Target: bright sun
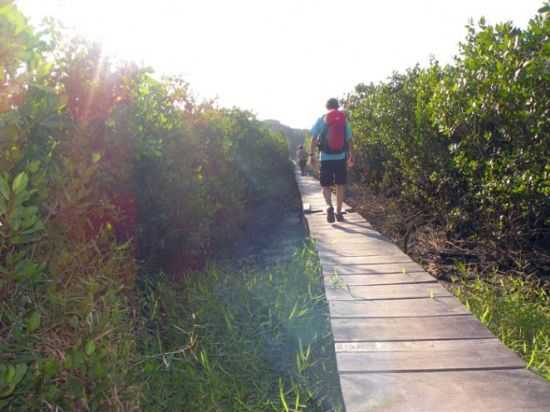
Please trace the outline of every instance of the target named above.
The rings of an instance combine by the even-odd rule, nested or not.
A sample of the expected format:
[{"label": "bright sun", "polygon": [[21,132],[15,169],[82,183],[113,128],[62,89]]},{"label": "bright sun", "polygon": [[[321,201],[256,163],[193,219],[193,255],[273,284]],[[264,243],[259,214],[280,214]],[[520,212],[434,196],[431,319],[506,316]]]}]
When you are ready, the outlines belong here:
[{"label": "bright sun", "polygon": [[[158,0],[154,2],[141,0],[18,0],[20,7],[36,21],[47,15],[55,17],[85,36],[101,42],[107,54],[153,66],[158,72],[183,75],[200,97],[219,97],[221,104],[253,109],[261,118],[277,118],[294,127],[310,127],[328,96],[340,96],[353,88],[357,83],[383,80],[395,70],[403,70],[417,63],[426,63],[432,55],[443,62],[449,62],[458,49],[458,44],[464,37],[468,19],[489,16],[491,22],[510,20],[523,26],[541,5],[541,0],[463,0],[459,5],[454,1],[433,0],[378,2],[343,0],[336,3],[329,0],[282,0],[276,1],[226,0]],[[333,52],[343,57],[333,58]]]}]

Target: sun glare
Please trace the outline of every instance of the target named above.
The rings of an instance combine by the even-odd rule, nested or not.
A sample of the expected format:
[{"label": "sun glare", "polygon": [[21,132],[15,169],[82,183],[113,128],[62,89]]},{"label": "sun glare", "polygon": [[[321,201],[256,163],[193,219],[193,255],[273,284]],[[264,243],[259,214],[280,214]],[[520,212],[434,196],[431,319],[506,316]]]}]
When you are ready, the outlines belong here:
[{"label": "sun glare", "polygon": [[[101,43],[106,55],[154,67],[160,73],[182,75],[191,85],[194,93],[203,98],[219,97],[219,103],[253,109],[261,118],[277,118],[293,126],[309,127],[327,96],[334,95],[340,96],[360,82],[380,81],[396,70],[403,70],[417,63],[427,64],[431,55],[443,63],[450,62],[465,34],[465,26],[470,18],[476,20],[485,14],[493,22],[509,20],[524,26],[540,5],[540,0],[511,1],[484,1],[464,0],[458,8],[456,2],[436,0],[381,2],[342,1],[335,7],[333,1],[258,1],[238,0],[229,2],[212,0],[194,1],[178,1],[160,0],[153,3],[147,1],[19,0],[19,5],[36,22],[45,16],[53,16],[78,33]],[[334,58],[334,52],[342,57]]]}]

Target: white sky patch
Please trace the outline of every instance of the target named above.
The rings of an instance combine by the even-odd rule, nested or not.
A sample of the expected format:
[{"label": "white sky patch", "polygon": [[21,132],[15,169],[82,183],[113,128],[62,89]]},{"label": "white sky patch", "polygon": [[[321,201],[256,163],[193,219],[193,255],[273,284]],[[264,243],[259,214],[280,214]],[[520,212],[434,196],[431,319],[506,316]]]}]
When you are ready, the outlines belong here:
[{"label": "white sky patch", "polygon": [[458,51],[458,43],[465,38],[467,21],[485,16],[489,23],[511,21],[523,28],[543,4],[543,0],[396,0],[392,1],[342,0],[124,0],[20,0],[15,1],[34,24],[51,15],[91,40],[100,41],[108,55],[145,64],[164,74],[182,74],[199,98],[218,98],[219,104],[251,110],[262,119],[276,119],[292,127],[309,128],[323,111],[326,100],[331,96],[340,97],[351,91],[357,83],[385,80],[393,71],[401,71],[418,63],[426,65],[431,55],[443,63],[449,63]]}]

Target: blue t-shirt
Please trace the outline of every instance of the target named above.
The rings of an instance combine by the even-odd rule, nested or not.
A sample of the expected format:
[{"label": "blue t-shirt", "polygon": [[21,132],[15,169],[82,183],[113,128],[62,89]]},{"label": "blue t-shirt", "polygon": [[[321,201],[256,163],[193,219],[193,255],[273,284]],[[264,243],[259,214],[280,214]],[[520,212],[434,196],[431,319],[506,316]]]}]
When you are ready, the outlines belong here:
[{"label": "blue t-shirt", "polygon": [[[326,126],[325,118],[322,115],[316,122],[312,128],[311,132],[313,139],[318,140],[323,130]],[[346,153],[329,154],[322,151],[321,150],[320,161],[331,160],[341,160],[346,158]],[[350,142],[352,138],[352,134],[351,127],[348,121],[346,119],[346,130],[345,134],[346,142]]]}]

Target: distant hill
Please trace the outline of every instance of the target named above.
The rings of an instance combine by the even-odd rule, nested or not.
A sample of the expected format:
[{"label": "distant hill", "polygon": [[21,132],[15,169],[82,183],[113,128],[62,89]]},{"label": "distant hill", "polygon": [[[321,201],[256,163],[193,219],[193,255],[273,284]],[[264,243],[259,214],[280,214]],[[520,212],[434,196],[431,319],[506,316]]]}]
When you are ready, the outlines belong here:
[{"label": "distant hill", "polygon": [[278,121],[269,119],[262,122],[273,130],[280,132],[287,138],[289,150],[291,157],[294,157],[294,155],[298,146],[304,144],[304,141],[308,133],[308,131],[304,129],[295,129],[285,125]]}]

